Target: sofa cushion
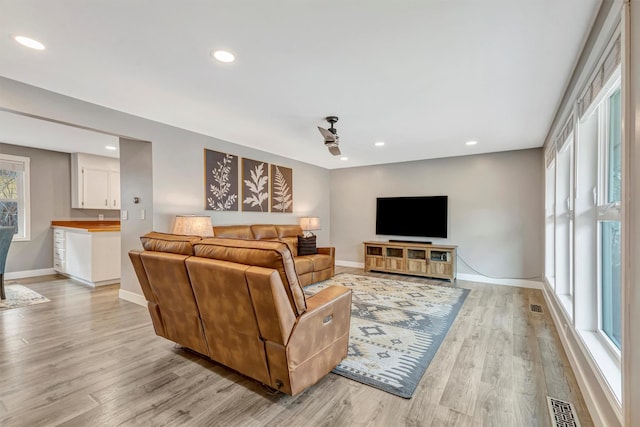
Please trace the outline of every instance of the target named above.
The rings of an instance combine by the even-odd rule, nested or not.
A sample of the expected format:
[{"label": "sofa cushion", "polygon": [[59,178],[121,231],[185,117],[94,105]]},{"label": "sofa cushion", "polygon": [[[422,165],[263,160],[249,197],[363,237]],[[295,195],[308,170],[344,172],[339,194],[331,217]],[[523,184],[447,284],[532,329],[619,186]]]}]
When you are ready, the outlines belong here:
[{"label": "sofa cushion", "polygon": [[249,225],[232,225],[228,226],[213,226],[214,237],[230,238],[252,240],[253,236],[251,229]]},{"label": "sofa cushion", "polygon": [[271,224],[257,224],[255,225],[251,225],[250,227],[253,234],[253,238],[257,240],[268,240],[277,239],[278,235],[275,226]]},{"label": "sofa cushion", "polygon": [[315,272],[331,268],[333,265],[331,256],[322,254],[317,254],[313,255],[300,256],[295,259],[300,258],[310,260],[313,264],[313,270]]},{"label": "sofa cushion", "polygon": [[150,232],[140,238],[144,249],[147,251],[151,251],[171,253],[185,255],[194,255],[193,244],[197,242],[203,239],[198,236],[187,236],[164,233],[156,232]]},{"label": "sofa cushion", "polygon": [[196,256],[234,262],[242,264],[271,268],[278,271],[285,286],[292,306],[298,314],[304,313],[306,309],[305,298],[297,276],[293,257],[286,243],[275,241],[251,241],[236,239],[214,238],[201,239],[194,247],[194,252]]},{"label": "sofa cushion", "polygon": [[314,264],[312,260],[306,257],[299,257],[294,257],[294,260],[296,271],[299,276],[304,274],[314,272]]}]

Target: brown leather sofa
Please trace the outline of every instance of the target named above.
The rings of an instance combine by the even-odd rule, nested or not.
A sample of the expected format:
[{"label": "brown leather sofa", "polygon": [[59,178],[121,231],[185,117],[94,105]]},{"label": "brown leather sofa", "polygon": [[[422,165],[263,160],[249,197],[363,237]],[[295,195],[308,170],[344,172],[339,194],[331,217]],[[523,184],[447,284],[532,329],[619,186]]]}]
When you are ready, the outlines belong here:
[{"label": "brown leather sofa", "polygon": [[289,225],[258,224],[254,225],[240,225],[218,226],[213,227],[214,236],[217,237],[251,240],[279,241],[287,243],[293,255],[295,266],[301,286],[306,286],[324,280],[331,278],[335,273],[335,248],[331,247],[323,247],[317,248],[318,253],[313,255],[304,255],[302,256],[298,254],[298,236],[303,236],[303,231],[299,225]]},{"label": "brown leather sofa", "polygon": [[329,287],[310,297],[305,297],[296,272],[290,248],[283,242],[180,236],[161,233],[149,233],[141,238],[144,251],[131,250],[129,254],[147,302],[156,334],[209,357],[218,362],[284,393],[295,395],[317,382],[334,368],[347,355],[351,304],[351,290],[340,287]]}]

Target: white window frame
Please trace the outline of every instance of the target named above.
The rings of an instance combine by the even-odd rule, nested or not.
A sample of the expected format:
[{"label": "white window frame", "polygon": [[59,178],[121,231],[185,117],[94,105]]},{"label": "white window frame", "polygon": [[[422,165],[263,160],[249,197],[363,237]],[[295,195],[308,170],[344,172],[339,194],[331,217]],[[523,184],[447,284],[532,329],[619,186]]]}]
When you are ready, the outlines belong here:
[{"label": "white window frame", "polygon": [[18,211],[19,233],[14,235],[12,241],[30,241],[30,165],[30,158],[5,154],[0,154],[0,161],[11,163],[21,164],[23,169],[22,186],[18,188]]},{"label": "white window frame", "polygon": [[610,121],[610,98],[621,86],[621,80],[620,71],[616,71],[605,86],[597,105],[599,119],[598,188],[596,226],[597,240],[597,268],[597,297],[596,301],[597,327],[596,332],[598,337],[604,346],[619,363],[621,358],[621,352],[608,335],[603,331],[602,300],[602,223],[608,221],[620,222],[622,230],[621,213],[621,201],[608,203],[608,185]]}]

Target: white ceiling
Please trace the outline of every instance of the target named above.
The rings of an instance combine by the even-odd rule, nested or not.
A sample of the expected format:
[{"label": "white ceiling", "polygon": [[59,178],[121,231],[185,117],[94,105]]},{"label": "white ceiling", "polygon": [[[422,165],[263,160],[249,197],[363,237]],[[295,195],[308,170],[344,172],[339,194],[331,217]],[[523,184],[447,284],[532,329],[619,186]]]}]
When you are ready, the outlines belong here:
[{"label": "white ceiling", "polygon": [[[336,168],[528,148],[541,146],[581,48],[600,4],[601,0],[416,0],[382,1],[328,0],[320,1],[274,0],[177,1],[164,0],[106,1],[66,0],[62,1],[0,0],[0,27],[6,34],[0,38],[0,75],[111,108],[332,169]],[[341,161],[327,152],[316,126],[328,126],[323,117],[338,114],[341,150],[350,160]],[[47,45],[46,51],[33,51],[15,43],[9,35],[27,35]],[[212,49],[227,48],[237,55],[236,63],[220,64],[209,56]],[[473,148],[464,145],[470,138],[480,142]],[[387,142],[383,148],[373,147],[378,139]]]}]

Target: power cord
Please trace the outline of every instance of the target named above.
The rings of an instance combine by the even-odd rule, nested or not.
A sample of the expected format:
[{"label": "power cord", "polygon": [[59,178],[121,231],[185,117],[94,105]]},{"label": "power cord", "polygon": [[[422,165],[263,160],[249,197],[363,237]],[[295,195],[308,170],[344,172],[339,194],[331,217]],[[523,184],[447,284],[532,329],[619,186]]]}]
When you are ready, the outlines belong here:
[{"label": "power cord", "polygon": [[526,280],[541,279],[541,277],[539,276],[520,278],[522,277],[497,277],[488,275],[483,273],[472,267],[461,255],[459,250],[457,255],[461,262],[466,266],[472,271],[484,277],[494,279],[518,280]]}]

